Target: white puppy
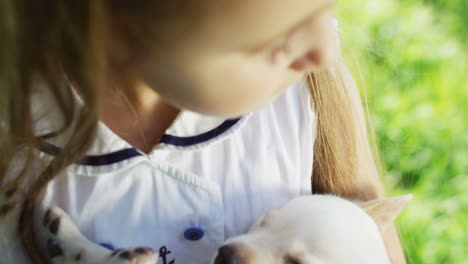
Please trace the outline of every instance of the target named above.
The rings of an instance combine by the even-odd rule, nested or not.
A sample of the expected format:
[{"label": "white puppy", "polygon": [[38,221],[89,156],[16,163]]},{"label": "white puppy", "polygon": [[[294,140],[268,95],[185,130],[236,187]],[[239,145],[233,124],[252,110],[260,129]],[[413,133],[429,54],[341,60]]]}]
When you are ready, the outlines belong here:
[{"label": "white puppy", "polygon": [[226,241],[219,251],[212,263],[217,264],[357,264],[389,264],[390,262],[381,234],[393,221],[411,199],[412,195],[360,203],[354,203],[338,197],[327,195],[311,195],[297,198],[289,202],[282,208],[268,212],[260,218],[251,228],[247,234],[232,238]]}]

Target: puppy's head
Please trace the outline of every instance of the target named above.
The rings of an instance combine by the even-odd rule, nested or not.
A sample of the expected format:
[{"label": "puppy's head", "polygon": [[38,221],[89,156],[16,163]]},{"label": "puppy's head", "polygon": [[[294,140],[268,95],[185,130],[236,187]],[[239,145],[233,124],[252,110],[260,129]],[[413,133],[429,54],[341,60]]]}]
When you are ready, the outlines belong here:
[{"label": "puppy's head", "polygon": [[212,264],[331,264],[346,263],[373,264],[378,263],[383,264],[390,263],[380,232],[384,231],[411,199],[411,195],[362,203],[354,203],[337,197],[325,195],[313,195],[294,199],[281,208],[268,212],[257,220],[247,234],[229,239],[219,250]]}]

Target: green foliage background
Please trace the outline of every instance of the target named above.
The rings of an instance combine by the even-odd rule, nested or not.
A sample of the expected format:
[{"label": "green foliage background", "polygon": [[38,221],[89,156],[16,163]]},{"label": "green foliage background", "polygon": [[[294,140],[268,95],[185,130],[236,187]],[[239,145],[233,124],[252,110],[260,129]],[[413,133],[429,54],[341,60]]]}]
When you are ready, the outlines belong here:
[{"label": "green foliage background", "polygon": [[361,82],[364,86],[385,170],[384,178],[390,195],[413,193],[415,198],[398,220],[408,263],[413,264],[468,263],[468,80],[468,0],[407,0],[403,1],[371,0],[355,0],[351,1],[341,1],[337,10],[342,38],[342,47],[353,71],[363,76]]}]

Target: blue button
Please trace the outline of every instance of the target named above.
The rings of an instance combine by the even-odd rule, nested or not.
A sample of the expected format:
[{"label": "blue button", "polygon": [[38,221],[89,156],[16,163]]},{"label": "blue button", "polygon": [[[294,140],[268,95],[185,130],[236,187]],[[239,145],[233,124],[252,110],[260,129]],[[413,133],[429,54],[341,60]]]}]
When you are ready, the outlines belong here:
[{"label": "blue button", "polygon": [[112,244],[108,243],[100,243],[101,246],[110,250],[115,250],[115,248]]},{"label": "blue button", "polygon": [[194,241],[200,240],[204,235],[204,231],[200,228],[193,227],[188,229],[184,232],[184,236],[187,240]]}]

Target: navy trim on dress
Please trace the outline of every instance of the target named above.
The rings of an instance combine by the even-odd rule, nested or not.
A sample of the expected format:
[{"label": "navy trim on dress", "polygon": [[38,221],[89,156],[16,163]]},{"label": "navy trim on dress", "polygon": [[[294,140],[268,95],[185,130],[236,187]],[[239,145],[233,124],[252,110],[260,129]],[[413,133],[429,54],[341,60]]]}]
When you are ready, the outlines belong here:
[{"label": "navy trim on dress", "polygon": [[[178,146],[188,146],[198,144],[212,139],[215,137],[220,135],[225,132],[237,123],[241,118],[225,120],[224,122],[217,127],[204,133],[194,136],[184,137],[180,137],[167,134],[164,134],[160,141],[162,143]],[[110,165],[116,163],[139,156],[144,155],[135,148],[127,148],[121,150],[102,155],[87,155],[76,163],[81,165],[96,166]],[[58,147],[43,141],[41,141],[38,147],[40,151],[55,156],[59,154],[62,150]]]},{"label": "navy trim on dress", "polygon": [[134,157],[141,156],[143,155],[136,149],[134,148],[126,148],[128,149],[123,149],[118,151],[103,155],[95,156],[85,156],[80,162],[79,160],[79,164],[93,166],[109,165],[111,164],[120,162]]},{"label": "navy trim on dress", "polygon": [[225,121],[217,127],[211,130],[201,134],[194,136],[184,137],[180,137],[167,134],[163,135],[160,141],[162,143],[168,144],[176,146],[188,146],[197,144],[208,141],[215,137],[220,135],[225,132],[237,123],[241,118],[231,119]]},{"label": "navy trim on dress", "polygon": [[[82,165],[95,166],[99,166],[108,165],[122,161],[128,159],[142,155],[137,149],[133,148],[128,148],[102,155],[87,155],[76,163]],[[40,151],[44,152],[50,155],[58,155],[62,150],[55,146],[45,142],[41,142],[38,147]]]}]

